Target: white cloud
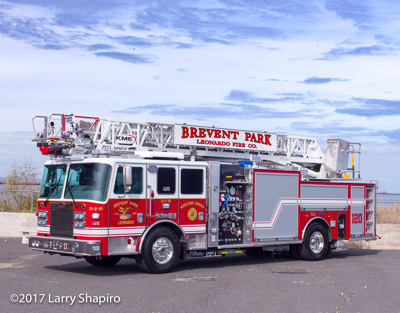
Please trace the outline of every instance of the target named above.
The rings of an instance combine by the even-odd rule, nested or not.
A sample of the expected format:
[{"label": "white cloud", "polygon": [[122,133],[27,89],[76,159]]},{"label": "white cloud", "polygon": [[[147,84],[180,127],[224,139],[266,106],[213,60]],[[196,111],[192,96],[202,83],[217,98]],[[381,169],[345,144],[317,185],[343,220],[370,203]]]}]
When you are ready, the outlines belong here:
[{"label": "white cloud", "polygon": [[[57,113],[120,117],[138,120],[201,124],[248,129],[262,129],[268,126],[268,131],[292,134],[317,136],[323,145],[326,138],[348,136],[352,141],[364,140],[363,150],[365,154],[373,152],[375,144],[389,148],[387,159],[395,159],[400,142],[395,138],[398,134],[398,109],[394,106],[386,106],[386,115],[366,115],[367,110],[374,106],[372,100],[379,104],[400,102],[399,75],[396,66],[399,54],[398,8],[389,1],[368,2],[350,1],[308,1],[263,2],[238,0],[204,1],[197,3],[183,1],[165,2],[157,0],[147,1],[82,2],[78,1],[42,2],[35,4],[28,0],[15,0],[0,4],[0,99],[3,117],[0,131],[8,141],[1,147],[2,169],[11,164],[16,150],[19,160],[24,154],[33,155],[36,161],[39,153],[27,136],[14,141],[6,134],[31,130],[31,120],[34,115]],[[400,182],[394,178],[397,169],[390,168],[375,172],[373,161],[368,161],[362,169],[377,176],[385,190],[400,192]],[[242,92],[246,97],[228,97],[235,90]]]}]

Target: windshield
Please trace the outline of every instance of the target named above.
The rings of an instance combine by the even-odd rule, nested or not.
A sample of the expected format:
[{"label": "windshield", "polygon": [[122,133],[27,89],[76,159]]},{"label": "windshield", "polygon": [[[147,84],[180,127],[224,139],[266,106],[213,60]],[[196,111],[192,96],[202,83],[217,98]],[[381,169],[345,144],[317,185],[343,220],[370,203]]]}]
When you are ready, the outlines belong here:
[{"label": "windshield", "polygon": [[65,177],[66,169],[66,165],[46,165],[44,168],[41,184],[39,197],[57,198],[61,198],[62,190]]},{"label": "windshield", "polygon": [[67,199],[86,199],[99,201],[103,201],[106,199],[107,189],[111,168],[109,165],[94,163],[92,164],[71,164],[69,170],[67,181],[70,187],[66,189],[64,197]]}]

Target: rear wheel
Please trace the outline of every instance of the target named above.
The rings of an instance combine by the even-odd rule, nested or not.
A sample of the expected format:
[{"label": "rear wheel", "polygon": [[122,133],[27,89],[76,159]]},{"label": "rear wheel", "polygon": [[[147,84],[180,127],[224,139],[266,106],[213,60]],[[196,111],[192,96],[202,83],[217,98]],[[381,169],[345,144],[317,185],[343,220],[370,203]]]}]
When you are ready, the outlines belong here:
[{"label": "rear wheel", "polygon": [[143,271],[151,273],[165,273],[170,271],[178,264],[181,248],[178,237],[174,231],[167,227],[159,227],[151,232],[146,239],[143,246],[142,253],[135,258],[138,265]]},{"label": "rear wheel", "polygon": [[307,230],[304,238],[303,243],[300,249],[300,255],[304,260],[315,261],[320,260],[326,256],[329,248],[329,239],[327,231],[321,224],[315,223],[310,226]]},{"label": "rear wheel", "polygon": [[86,261],[91,265],[103,267],[112,266],[116,264],[120,261],[121,257],[117,256],[96,256],[92,257],[85,257]]}]

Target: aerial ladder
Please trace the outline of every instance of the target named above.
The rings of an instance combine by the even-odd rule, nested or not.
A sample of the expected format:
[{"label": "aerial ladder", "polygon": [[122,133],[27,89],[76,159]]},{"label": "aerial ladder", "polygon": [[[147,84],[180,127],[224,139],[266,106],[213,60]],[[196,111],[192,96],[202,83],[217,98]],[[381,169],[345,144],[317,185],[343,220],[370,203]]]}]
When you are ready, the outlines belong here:
[{"label": "aerial ladder", "polygon": [[[217,160],[230,162],[241,160],[249,160],[261,167],[270,168],[276,166],[288,168],[296,167],[302,171],[304,179],[332,180],[349,178],[360,179],[360,144],[348,142],[341,139],[328,139],[326,152],[322,152],[316,138],[271,133],[177,124],[142,122],[107,118],[92,117],[69,114],[52,114],[48,116],[35,116],[32,121],[35,141],[43,154],[50,155],[55,158],[79,155],[98,157],[105,156],[118,156],[148,158],[165,158],[195,160]],[[351,155],[351,166],[349,167],[349,155]]]}]

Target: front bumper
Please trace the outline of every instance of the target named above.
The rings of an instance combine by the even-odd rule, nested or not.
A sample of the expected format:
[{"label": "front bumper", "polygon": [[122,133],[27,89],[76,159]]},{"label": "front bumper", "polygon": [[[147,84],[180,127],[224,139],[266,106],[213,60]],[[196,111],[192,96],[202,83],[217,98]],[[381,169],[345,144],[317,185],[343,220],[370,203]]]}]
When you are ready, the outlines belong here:
[{"label": "front bumper", "polygon": [[97,256],[101,255],[101,242],[92,240],[89,241],[58,237],[51,237],[31,236],[29,239],[29,247],[33,250],[44,251],[53,254],[62,254],[75,256],[79,257],[88,256]]}]

